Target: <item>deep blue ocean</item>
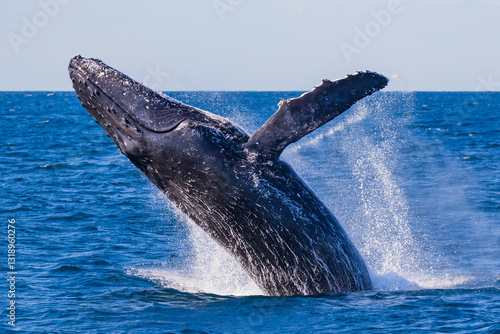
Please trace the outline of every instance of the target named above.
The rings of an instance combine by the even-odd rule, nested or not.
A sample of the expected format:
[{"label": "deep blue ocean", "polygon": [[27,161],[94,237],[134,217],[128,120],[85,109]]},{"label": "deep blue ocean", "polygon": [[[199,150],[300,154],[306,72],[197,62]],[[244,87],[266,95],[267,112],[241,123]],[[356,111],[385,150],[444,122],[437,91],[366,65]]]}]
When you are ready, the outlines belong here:
[{"label": "deep blue ocean", "polygon": [[[183,216],[163,196],[118,150],[113,142],[84,110],[74,92],[0,92],[0,203],[2,279],[0,286],[1,332],[38,333],[428,333],[500,333],[500,93],[381,92],[363,100],[341,116],[286,149],[282,158],[289,162],[337,217],[369,265],[375,290],[356,293],[330,293],[305,297],[265,297],[237,264],[223,250]],[[298,96],[301,92],[176,92],[167,94],[181,101],[229,118],[251,134],[276,111],[279,100]],[[14,267],[8,268],[8,219],[14,220],[15,242]],[[9,324],[10,302],[15,301],[15,327]],[[13,286],[7,279],[16,272]]]}]

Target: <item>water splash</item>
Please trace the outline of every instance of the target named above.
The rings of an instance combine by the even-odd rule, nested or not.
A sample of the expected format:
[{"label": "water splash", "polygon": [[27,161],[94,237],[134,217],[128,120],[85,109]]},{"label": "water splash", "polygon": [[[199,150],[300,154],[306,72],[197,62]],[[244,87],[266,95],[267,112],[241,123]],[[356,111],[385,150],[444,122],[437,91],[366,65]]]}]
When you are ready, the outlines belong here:
[{"label": "water splash", "polygon": [[166,213],[164,219],[174,214],[176,222],[182,230],[179,235],[174,236],[172,241],[178,243],[181,238],[180,245],[176,251],[179,260],[166,262],[158,265],[137,266],[128,270],[128,274],[151,280],[164,287],[190,293],[203,293],[238,296],[262,295],[263,293],[237,262],[219,245],[213,240],[198,226],[187,218],[165,198],[161,192],[151,186],[152,204],[158,209]]},{"label": "water splash", "polygon": [[[411,290],[421,288],[447,288],[461,285],[471,281],[473,277],[443,270],[435,265],[442,259],[416,228],[419,224],[418,217],[412,214],[405,192],[405,184],[398,172],[400,165],[400,150],[405,149],[408,133],[407,125],[412,124],[413,94],[399,93],[377,94],[360,102],[346,115],[340,117],[336,124],[318,131],[285,150],[284,158],[292,163],[295,169],[308,181],[339,219],[364,257],[370,269],[375,289],[382,290]],[[176,212],[178,220],[184,222],[189,246],[180,265],[174,266],[168,263],[159,267],[139,268],[135,274],[159,282],[164,286],[188,292],[199,292],[226,295],[253,295],[262,293],[233,258],[192,222],[187,222],[180,213],[170,206],[169,213]],[[345,169],[341,175],[352,175],[349,180],[337,180],[331,166]],[[321,161],[316,161],[318,156],[322,157]]]},{"label": "water splash", "polygon": [[[382,290],[411,290],[421,288],[445,288],[460,285],[470,281],[470,277],[453,273],[437,272],[433,267],[441,258],[432,258],[429,245],[421,235],[415,233],[415,227],[419,226],[418,217],[413,216],[405,193],[404,182],[400,177],[398,172],[400,152],[405,146],[409,132],[406,126],[413,123],[411,115],[414,108],[413,95],[409,93],[395,92],[386,94],[377,94],[360,102],[334,126],[293,146],[285,156],[313,186],[314,190],[318,188],[314,183],[325,189],[320,196],[332,210],[339,219],[364,257],[370,269],[375,288]],[[318,171],[318,167],[310,156],[320,156],[327,160],[326,166],[331,170]],[[332,165],[339,169],[345,169],[341,175],[352,175],[349,180],[336,180]]]},{"label": "water splash", "polygon": [[247,295],[262,295],[263,293],[249,277],[239,264],[220,246],[214,241],[199,227],[195,223],[188,221],[189,240],[192,246],[191,261],[189,271],[189,275],[201,284],[200,287],[202,292],[224,295],[234,295],[238,296]]}]

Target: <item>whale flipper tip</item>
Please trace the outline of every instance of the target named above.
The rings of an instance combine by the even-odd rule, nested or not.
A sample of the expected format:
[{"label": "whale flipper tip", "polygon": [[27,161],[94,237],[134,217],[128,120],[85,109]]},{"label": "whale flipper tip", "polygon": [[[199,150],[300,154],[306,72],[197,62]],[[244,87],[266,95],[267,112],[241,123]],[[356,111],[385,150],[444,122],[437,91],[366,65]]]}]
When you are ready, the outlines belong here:
[{"label": "whale flipper tip", "polygon": [[358,71],[354,74],[350,74],[343,78],[333,81],[324,78],[319,86],[314,86],[312,90],[297,98],[279,101],[279,110],[245,143],[245,150],[273,158],[278,158],[282,151],[289,145],[328,122],[348,109],[359,100],[385,87],[389,81],[385,76],[372,71]]}]

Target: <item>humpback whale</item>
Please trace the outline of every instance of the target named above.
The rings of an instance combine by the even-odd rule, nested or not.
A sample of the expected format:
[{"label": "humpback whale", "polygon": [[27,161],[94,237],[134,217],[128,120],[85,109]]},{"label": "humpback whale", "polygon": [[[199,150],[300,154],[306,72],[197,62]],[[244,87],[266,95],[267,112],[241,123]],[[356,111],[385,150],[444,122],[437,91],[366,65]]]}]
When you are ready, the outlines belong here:
[{"label": "humpback whale", "polygon": [[347,292],[373,289],[364,260],[332,213],[287,163],[279,158],[285,148],[347,110],[359,100],[385,87],[388,81],[383,75],[368,71],[358,72],[335,81],[323,79],[321,84],[299,97],[280,101],[278,111],[257,131],[251,136],[225,118],[185,104],[148,88],[97,59],[75,56],[70,61],[69,70],[75,91],[83,106],[116,144],[120,151],[158,187],[172,203],[207,233],[237,261],[266,295],[307,295],[325,292]]}]

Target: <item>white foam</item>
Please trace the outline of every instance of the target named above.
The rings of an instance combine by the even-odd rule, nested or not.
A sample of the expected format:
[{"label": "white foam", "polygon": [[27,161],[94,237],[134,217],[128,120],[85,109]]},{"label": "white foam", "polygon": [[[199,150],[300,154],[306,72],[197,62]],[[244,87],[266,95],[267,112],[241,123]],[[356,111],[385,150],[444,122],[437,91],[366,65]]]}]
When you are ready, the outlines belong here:
[{"label": "white foam", "polygon": [[403,291],[427,289],[447,289],[461,286],[474,280],[474,277],[467,275],[454,273],[434,272],[418,272],[402,275],[395,272],[389,272],[382,274],[378,274],[371,270],[371,277],[374,289],[384,291]]},{"label": "white foam", "polygon": [[199,284],[200,292],[211,293],[223,295],[262,295],[263,293],[249,277],[239,264],[220,246],[214,241],[199,227],[192,222],[188,222],[190,242],[192,246],[192,258],[189,270],[189,275],[194,278]]},{"label": "white foam", "polygon": [[379,275],[372,272],[371,277],[374,289],[382,291],[401,291],[416,290],[420,289],[420,285],[405,278],[394,272],[387,272],[389,273]]},{"label": "white foam", "polygon": [[180,263],[168,262],[152,266],[139,266],[128,270],[127,274],[151,280],[164,287],[190,293],[203,293],[238,296],[263,295],[263,293],[237,262],[219,245],[213,240],[199,227],[194,223],[190,221],[177,209],[165,199],[161,192],[151,187],[152,192],[151,197],[154,206],[163,208],[167,207],[168,215],[175,214],[179,224],[183,224],[185,228],[186,238],[183,243],[187,246],[178,254],[181,258]]},{"label": "white foam", "polygon": [[251,279],[248,283],[249,278],[243,282],[235,276],[235,273],[230,271],[230,269],[226,271],[227,275],[220,272],[215,275],[209,275],[205,272],[200,272],[192,271],[188,269],[181,271],[161,266],[156,267],[146,267],[132,268],[127,271],[127,274],[147,279],[155,282],[163,287],[189,293],[204,293],[229,296],[239,296],[262,295],[262,293]]},{"label": "white foam", "polygon": [[438,273],[440,274],[434,274],[434,276],[428,275],[416,276],[415,280],[419,286],[423,289],[443,289],[454,288],[471,282],[475,279],[473,276],[460,274]]}]

